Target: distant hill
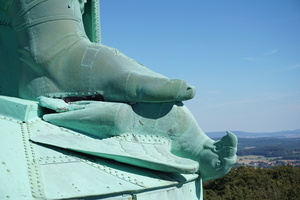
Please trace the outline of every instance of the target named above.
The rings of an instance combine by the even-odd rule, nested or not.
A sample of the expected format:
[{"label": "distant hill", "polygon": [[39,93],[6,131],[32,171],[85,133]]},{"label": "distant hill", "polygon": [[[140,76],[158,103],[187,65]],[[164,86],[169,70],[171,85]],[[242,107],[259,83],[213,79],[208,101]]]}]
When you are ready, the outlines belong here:
[{"label": "distant hill", "polygon": [[[260,132],[262,133],[254,132],[235,131],[230,131],[232,132],[239,138],[262,138],[266,137],[283,138],[300,138],[300,129],[296,129],[294,130],[288,130],[273,132]],[[220,138],[226,134],[225,130],[224,132],[206,132],[207,135],[211,138]]]}]

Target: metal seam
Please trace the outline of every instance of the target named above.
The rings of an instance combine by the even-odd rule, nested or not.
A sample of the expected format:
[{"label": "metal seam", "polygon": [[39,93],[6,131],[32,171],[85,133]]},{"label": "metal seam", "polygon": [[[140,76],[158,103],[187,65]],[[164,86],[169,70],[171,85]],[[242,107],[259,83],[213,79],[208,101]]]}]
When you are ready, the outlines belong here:
[{"label": "metal seam", "polygon": [[34,1],[29,4],[24,8],[19,11],[13,18],[12,21],[12,25],[16,25],[15,24],[20,17],[24,15],[30,10],[36,6],[40,4],[46,2],[44,1],[49,1],[47,0],[37,0],[35,1]]},{"label": "metal seam", "polygon": [[56,16],[51,16],[45,17],[30,21],[31,22],[26,22],[16,27],[15,28],[16,31],[20,31],[24,29],[29,28],[36,25],[52,21],[61,20],[72,20],[78,22],[82,21],[81,20],[76,18],[72,16],[66,15],[60,15]]},{"label": "metal seam", "polygon": [[42,183],[41,175],[37,157],[36,158],[34,145],[29,141],[31,134],[29,125],[26,123],[22,123],[21,125],[21,129],[23,142],[25,155],[27,163],[27,170],[28,176],[30,183],[30,187],[31,193],[33,197],[39,199],[43,199],[45,198],[44,191]]}]

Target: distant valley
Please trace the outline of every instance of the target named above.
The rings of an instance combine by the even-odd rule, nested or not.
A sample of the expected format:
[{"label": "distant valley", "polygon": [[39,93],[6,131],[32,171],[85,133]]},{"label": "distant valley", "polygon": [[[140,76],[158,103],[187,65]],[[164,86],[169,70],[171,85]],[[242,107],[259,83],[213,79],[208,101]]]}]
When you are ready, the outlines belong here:
[{"label": "distant valley", "polygon": [[[268,137],[277,138],[300,138],[300,129],[296,129],[294,130],[288,130],[273,132],[253,132],[235,131],[230,131],[232,132],[239,138],[264,138]],[[206,134],[211,138],[220,138],[226,134],[225,130],[224,132],[207,132]]]},{"label": "distant valley", "polygon": [[[256,167],[268,168],[280,165],[287,165],[300,166],[300,128],[295,130],[291,130],[274,132],[264,133],[257,133],[238,131],[231,131],[238,136],[238,148],[237,155],[238,157],[236,166],[244,165]],[[226,134],[226,132],[208,132],[207,135],[211,138],[217,140]]]}]

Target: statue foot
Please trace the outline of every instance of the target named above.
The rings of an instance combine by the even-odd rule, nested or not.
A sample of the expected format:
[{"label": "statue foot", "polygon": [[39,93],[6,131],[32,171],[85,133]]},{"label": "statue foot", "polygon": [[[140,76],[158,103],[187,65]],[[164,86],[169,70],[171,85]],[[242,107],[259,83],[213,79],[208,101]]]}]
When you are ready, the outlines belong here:
[{"label": "statue foot", "polygon": [[163,137],[171,140],[171,152],[177,156],[191,159],[199,163],[199,172],[203,180],[206,181],[224,176],[232,167],[236,163],[237,140],[236,136],[230,132],[218,141],[211,140],[201,129],[191,114],[185,106],[175,103],[153,104],[138,103],[131,106],[123,103],[97,102],[90,101],[76,102],[66,104],[63,100],[41,97],[39,100],[39,105],[60,112],[55,114],[47,114],[43,116],[44,120],[56,125],[80,131],[87,134],[96,136],[98,138],[108,138],[126,133],[130,133],[138,135],[146,135]]},{"label": "statue foot", "polygon": [[205,142],[204,147],[199,156],[200,158],[199,162],[200,166],[200,173],[203,181],[207,181],[213,179],[219,178],[223,176],[229,172],[232,167],[236,162],[237,141],[237,137],[231,132],[227,132],[227,135],[223,137],[218,141],[214,142],[213,140],[209,139]]},{"label": "statue foot", "polygon": [[94,92],[99,93],[103,96],[106,101],[123,102],[158,102],[181,101],[191,99],[195,94],[195,88],[188,85],[185,81],[176,79],[169,79],[148,69],[139,63],[129,58],[115,49],[99,44],[90,42],[85,32],[81,13],[83,4],[78,1],[61,0],[59,1],[53,0],[33,2],[32,4],[22,0],[18,0],[13,2],[9,9],[10,17],[15,17],[16,13],[26,13],[26,15],[17,15],[20,19],[15,19],[12,25],[20,41],[19,50],[22,63],[22,76],[20,86],[20,97],[33,100],[39,96],[46,96],[53,97],[59,95],[63,97],[72,96],[83,96],[88,93]]}]

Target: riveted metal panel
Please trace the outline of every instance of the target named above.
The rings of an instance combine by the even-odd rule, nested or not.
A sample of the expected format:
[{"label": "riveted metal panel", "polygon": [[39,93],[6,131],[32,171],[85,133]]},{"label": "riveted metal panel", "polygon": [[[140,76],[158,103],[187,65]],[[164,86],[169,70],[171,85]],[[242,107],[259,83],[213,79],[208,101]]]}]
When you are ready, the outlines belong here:
[{"label": "riveted metal panel", "polygon": [[154,199],[173,200],[181,200],[185,199],[192,200],[198,200],[199,198],[196,191],[198,186],[195,181],[187,183],[186,183],[180,186],[175,187],[171,187],[160,189],[159,189],[152,191],[135,194],[136,200],[145,200]]},{"label": "riveted metal panel", "polygon": [[22,125],[13,121],[8,118],[0,118],[0,148],[1,146],[0,155],[0,199],[32,199],[30,180],[28,174],[27,157],[25,151],[27,151],[25,146],[27,145],[22,133],[21,128]]},{"label": "riveted metal panel", "polygon": [[[195,174],[188,175],[175,173],[165,173],[124,164],[111,160],[83,154],[64,149],[41,145],[32,142],[30,138],[41,133],[47,134],[54,133],[65,134],[63,133],[81,134],[71,130],[52,125],[37,118],[37,115],[26,122],[11,117],[2,112],[2,116],[0,116],[0,172],[1,176],[0,183],[0,199],[60,199],[64,198],[83,199],[127,200],[148,199],[179,199],[183,197],[193,200],[197,192],[195,188],[195,180],[199,177]],[[34,116],[37,110],[26,107],[27,103],[29,107],[38,103],[33,101],[26,101],[20,100],[23,116],[28,116],[29,112]],[[134,135],[125,135],[121,140],[127,141],[136,140],[156,141],[157,137],[150,137],[134,138]],[[18,99],[12,98],[12,105],[18,106]],[[4,101],[9,101],[9,96]],[[165,140],[166,144],[169,140]]]}]

